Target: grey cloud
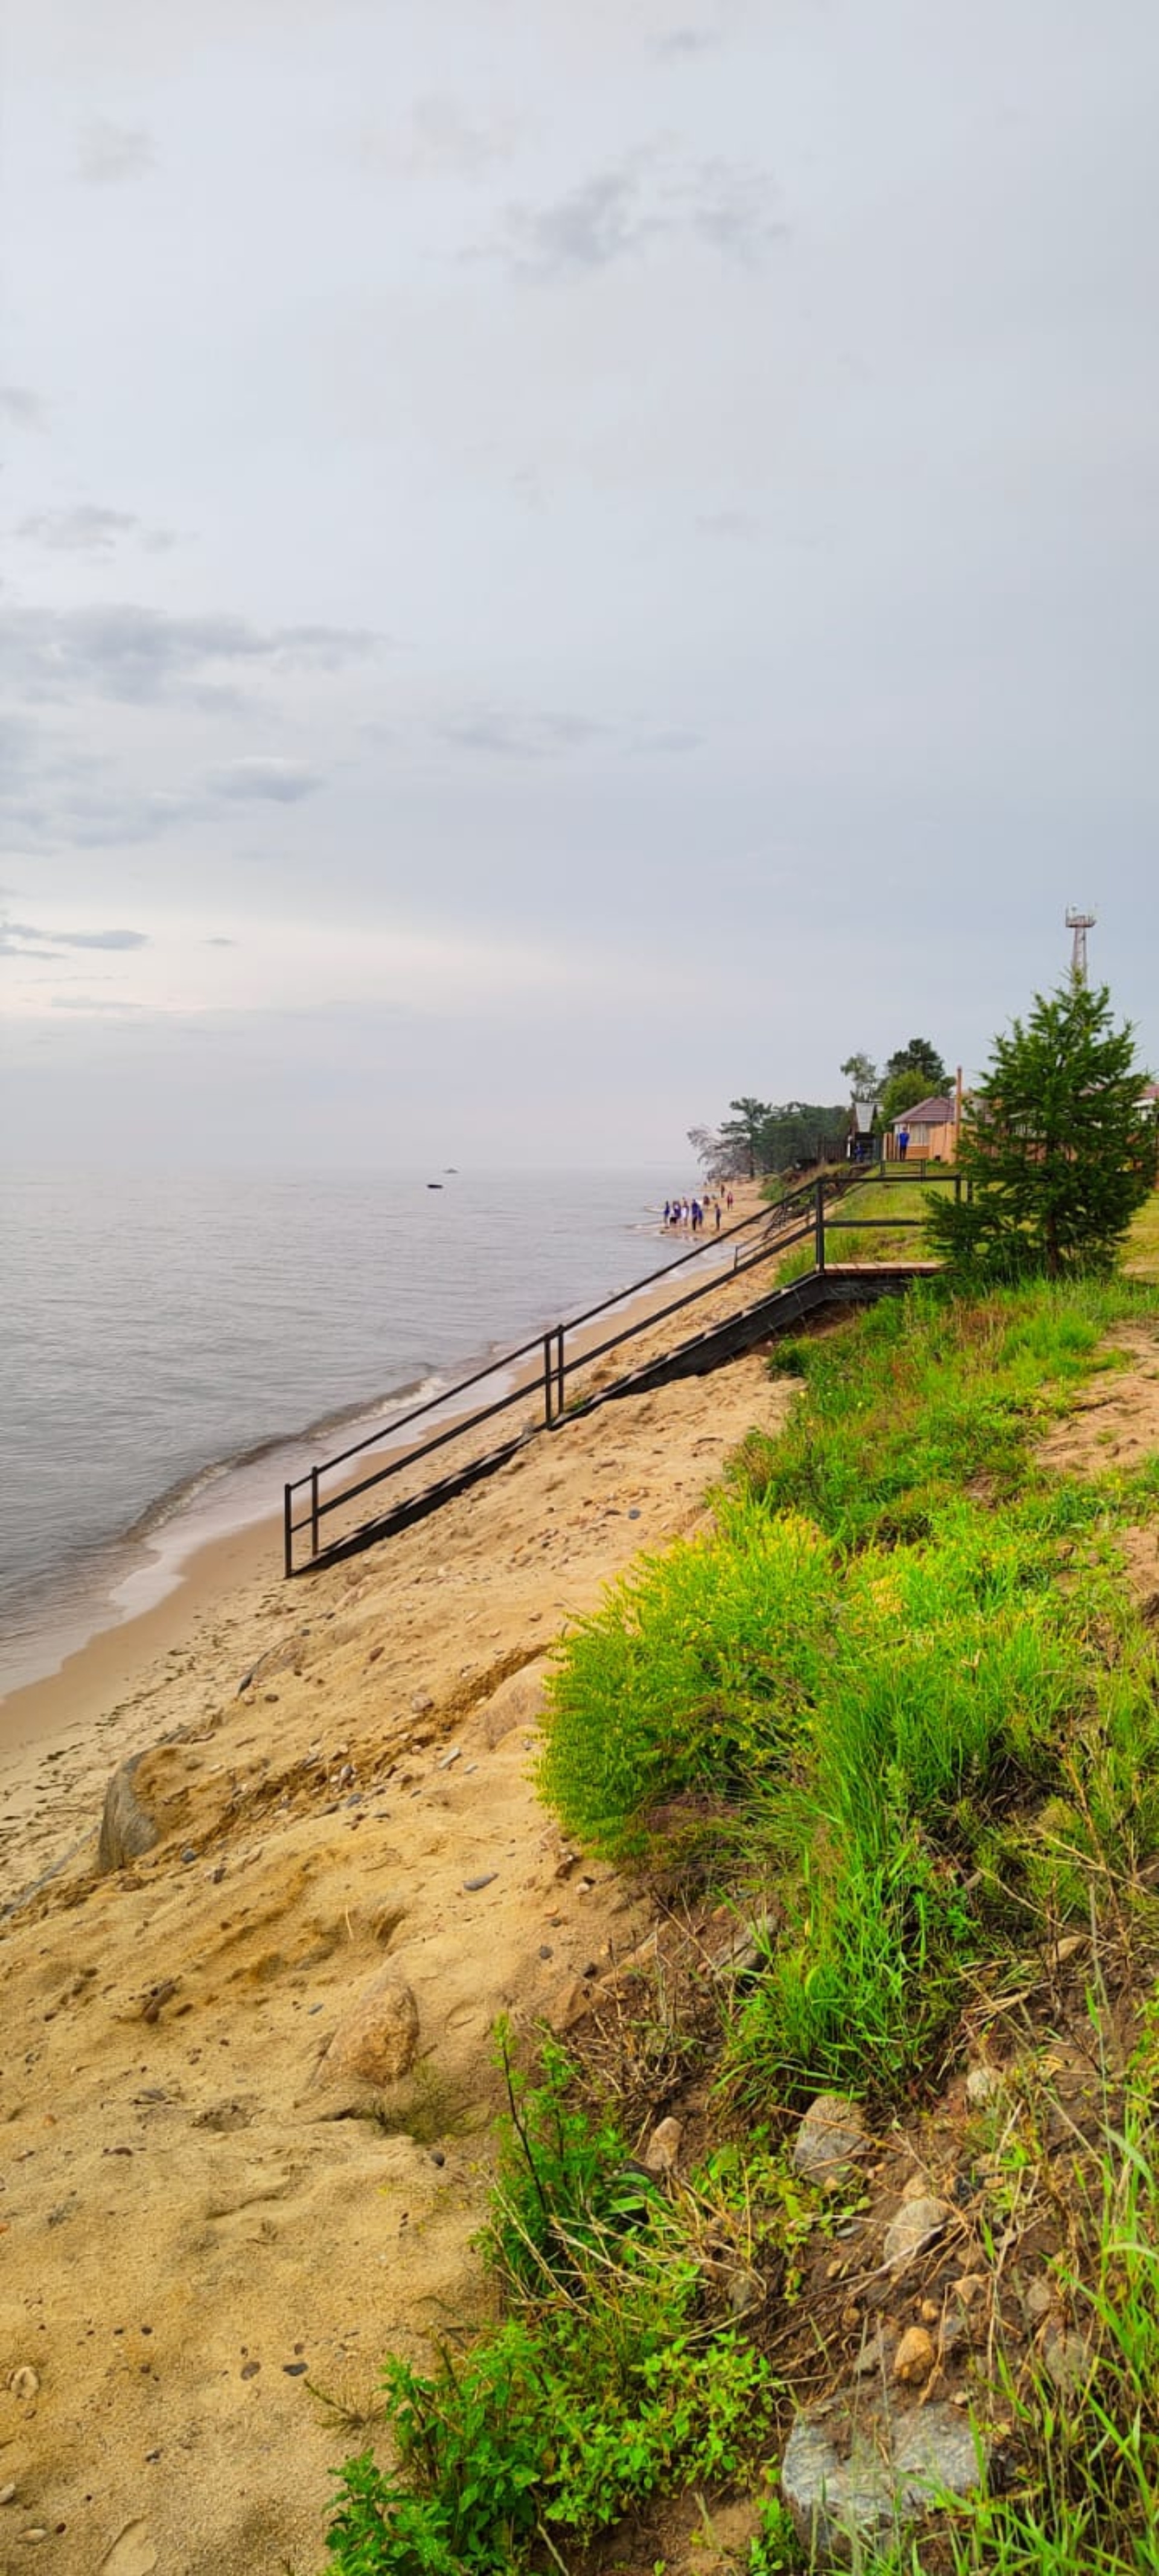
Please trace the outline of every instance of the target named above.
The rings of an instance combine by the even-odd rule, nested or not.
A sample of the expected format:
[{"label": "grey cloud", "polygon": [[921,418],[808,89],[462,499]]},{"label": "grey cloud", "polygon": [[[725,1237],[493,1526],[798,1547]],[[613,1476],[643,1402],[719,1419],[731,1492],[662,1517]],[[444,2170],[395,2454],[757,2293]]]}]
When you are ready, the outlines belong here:
[{"label": "grey cloud", "polygon": [[469,118],[455,100],[439,93],[429,93],[416,102],[408,124],[394,128],[365,130],[362,139],[362,158],[372,166],[407,176],[457,176],[471,179],[482,176],[497,162],[509,157],[519,132],[512,119],[485,123]]},{"label": "grey cloud", "polygon": [[757,170],[746,170],[720,162],[701,165],[688,196],[688,220],[695,235],[723,256],[754,264],[772,245],[787,238],[788,227],[780,211],[777,189],[768,174]]},{"label": "grey cloud", "polygon": [[19,524],[18,535],[53,550],[108,554],[122,537],[134,537],[150,551],[162,551],[176,543],[174,532],[149,526],[136,515],[91,504],[78,504],[71,507],[27,516]]},{"label": "grey cloud", "polygon": [[663,58],[678,59],[698,56],[715,49],[722,41],[719,31],[690,25],[685,25],[671,30],[656,39],[654,51]]},{"label": "grey cloud", "polygon": [[64,610],[12,607],[0,612],[0,678],[28,701],[86,694],[121,702],[146,703],[168,698],[220,705],[222,684],[209,679],[215,665],[275,673],[299,669],[335,669],[374,650],[377,640],[370,632],[307,625],[266,632],[231,614],[175,616],[129,603]]},{"label": "grey cloud", "polygon": [[145,129],[121,125],[106,119],[94,119],[82,130],[78,142],[77,164],[80,177],[90,185],[113,185],[148,174],[156,164],[153,140]]},{"label": "grey cloud", "polygon": [[234,948],[239,944],[232,938],[221,935],[215,935],[207,938],[202,944],[208,947],[220,949],[229,949]]},{"label": "grey cloud", "polygon": [[552,205],[538,209],[511,208],[508,218],[508,244],[514,268],[522,275],[543,280],[606,267],[639,249],[658,228],[657,219],[640,212],[639,183],[634,171],[613,169],[592,177]]},{"label": "grey cloud", "polygon": [[8,944],[7,953],[16,954],[29,942],[50,942],[52,951],[69,949],[119,951],[137,950],[149,944],[146,934],[126,929],[113,929],[95,932],[48,931],[33,925],[8,920],[0,926],[0,934]]},{"label": "grey cloud", "polygon": [[723,258],[753,265],[788,232],[770,174],[717,160],[683,169],[661,154],[641,154],[637,159],[598,173],[549,206],[508,208],[504,248],[515,275],[540,284],[605,269],[638,253],[659,237],[691,236]]},{"label": "grey cloud", "polygon": [[318,791],[324,782],[321,774],[293,761],[271,757],[249,756],[238,759],[212,775],[209,784],[216,794],[233,801],[266,800],[285,803],[297,802]]},{"label": "grey cloud", "polygon": [[1,384],[0,389],[0,418],[5,419],[15,426],[31,430],[42,430],[46,425],[46,411],[43,402],[30,388],[13,384]]}]

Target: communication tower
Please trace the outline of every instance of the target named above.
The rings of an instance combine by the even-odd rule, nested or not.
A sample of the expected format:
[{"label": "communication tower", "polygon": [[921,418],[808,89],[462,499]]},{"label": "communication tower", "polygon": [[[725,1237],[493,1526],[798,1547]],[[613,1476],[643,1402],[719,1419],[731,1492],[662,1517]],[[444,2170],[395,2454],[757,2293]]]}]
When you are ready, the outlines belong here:
[{"label": "communication tower", "polygon": [[1068,908],[1066,914],[1066,926],[1072,933],[1071,976],[1076,985],[1085,986],[1087,982],[1087,932],[1095,926],[1096,916],[1075,908]]}]

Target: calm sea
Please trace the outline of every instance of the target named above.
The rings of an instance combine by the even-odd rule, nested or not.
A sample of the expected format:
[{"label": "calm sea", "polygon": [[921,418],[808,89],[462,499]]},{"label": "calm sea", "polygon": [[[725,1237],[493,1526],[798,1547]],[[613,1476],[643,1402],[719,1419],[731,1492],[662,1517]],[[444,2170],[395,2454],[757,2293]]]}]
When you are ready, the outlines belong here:
[{"label": "calm sea", "polygon": [[194,1546],[279,1509],[281,1484],[318,1454],[319,1436],[349,1422],[351,1439],[412,1396],[450,1382],[486,1356],[628,1284],[666,1256],[655,1236],[665,1193],[692,1180],[675,1174],[443,1174],[437,1190],[419,1173],[312,1176],[41,1174],[0,1174],[0,1694],[52,1670],[87,1635],[159,1599]]}]

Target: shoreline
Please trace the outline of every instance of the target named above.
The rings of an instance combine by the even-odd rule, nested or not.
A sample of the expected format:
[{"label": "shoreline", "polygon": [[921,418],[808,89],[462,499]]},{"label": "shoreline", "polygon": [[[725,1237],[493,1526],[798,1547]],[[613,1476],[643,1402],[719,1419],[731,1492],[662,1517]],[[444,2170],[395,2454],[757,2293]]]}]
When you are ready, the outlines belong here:
[{"label": "shoreline", "polygon": [[[229,1458],[210,1460],[174,1485],[162,1488],[126,1528],[110,1535],[75,1572],[70,1589],[62,1572],[59,1599],[49,1598],[24,1659],[37,1667],[0,1689],[0,1773],[11,1746],[43,1737],[59,1725],[55,1701],[80,1681],[86,1709],[91,1708],[87,1658],[113,1688],[133,1672],[155,1642],[171,1646],[188,1632],[191,1601],[231,1586],[235,1552],[246,1552],[239,1580],[249,1580],[268,1554],[272,1573],[281,1571],[281,1468],[298,1470],[345,1431],[357,1432],[385,1453],[394,1445],[394,1412],[404,1421],[417,1402],[431,1405],[422,1434],[442,1426],[441,1406],[464,1376],[486,1372],[499,1376],[510,1363],[507,1349],[485,1344],[466,1354],[451,1385],[441,1390],[434,1370],[397,1390],[374,1394]],[[141,1642],[129,1657],[113,1643],[131,1635]],[[254,1480],[261,1473],[266,1497],[255,1505]],[[668,1247],[668,1232],[658,1222],[654,1239]],[[680,1237],[672,1260],[691,1247]],[[739,1195],[734,1223],[746,1212]],[[612,1307],[618,1294],[611,1289],[605,1303]]]},{"label": "shoreline", "polygon": [[[109,1773],[154,1737],[153,1707],[161,1705],[174,1678],[192,1672],[199,1657],[218,1658],[229,1635],[238,1635],[235,1690],[262,1643],[262,1625],[275,1617],[292,1624],[309,1624],[311,1587],[320,1579],[306,1568],[287,1585],[282,1568],[282,1514],[274,1502],[264,1516],[207,1538],[181,1557],[161,1598],[95,1629],[50,1671],[11,1690],[0,1702],[0,1904],[32,1885],[44,1866],[57,1867],[92,1820]],[[665,1304],[669,1263],[660,1278],[633,1298],[630,1283],[619,1322]],[[576,1357],[604,1334],[611,1318],[602,1310],[593,1324],[579,1329],[570,1348]],[[756,1189],[737,1187],[733,1224],[762,1210]],[[36,1844],[35,1864],[14,1874],[8,1859],[31,1837]],[[520,1388],[530,1407],[542,1381],[538,1361],[529,1365]],[[489,1424],[472,1446],[490,1447],[497,1428]],[[426,1464],[414,1482],[424,1485],[440,1467]],[[408,1482],[404,1453],[396,1492],[406,1492]],[[510,1364],[503,1353],[494,1361],[497,1375]],[[506,1420],[518,1428],[520,1413],[515,1405]],[[384,1426],[383,1451],[390,1447],[390,1424]],[[727,1297],[729,1273],[725,1270],[719,1287]],[[690,1247],[682,1236],[674,1260]],[[714,1236],[701,1249],[711,1256]]]}]

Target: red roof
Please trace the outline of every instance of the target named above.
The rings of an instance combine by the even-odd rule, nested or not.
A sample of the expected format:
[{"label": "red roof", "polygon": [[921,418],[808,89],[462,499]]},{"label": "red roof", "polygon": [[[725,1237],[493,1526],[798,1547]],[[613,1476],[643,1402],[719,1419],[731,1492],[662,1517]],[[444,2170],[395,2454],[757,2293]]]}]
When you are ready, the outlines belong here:
[{"label": "red roof", "polygon": [[913,1105],[897,1116],[890,1124],[891,1132],[896,1133],[899,1128],[917,1124],[929,1126],[941,1126],[953,1124],[955,1119],[955,1102],[952,1096],[932,1096]]}]

